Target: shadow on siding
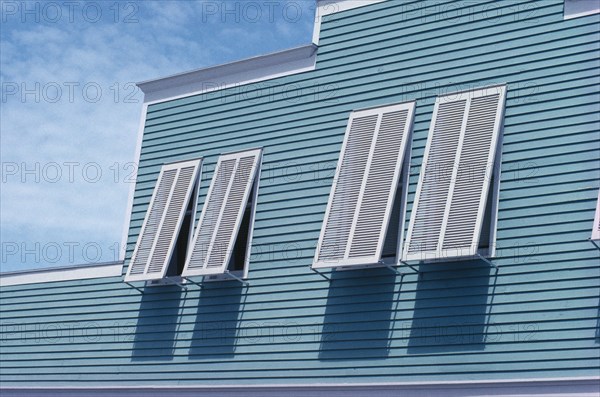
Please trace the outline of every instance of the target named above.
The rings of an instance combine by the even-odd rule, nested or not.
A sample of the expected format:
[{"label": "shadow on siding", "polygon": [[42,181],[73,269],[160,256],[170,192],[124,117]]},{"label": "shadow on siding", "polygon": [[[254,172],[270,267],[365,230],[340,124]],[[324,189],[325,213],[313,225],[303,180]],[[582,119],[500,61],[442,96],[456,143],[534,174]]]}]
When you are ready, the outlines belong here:
[{"label": "shadow on siding", "polygon": [[385,359],[389,354],[391,332],[394,327],[393,321],[394,303],[394,291],[397,284],[396,276],[389,269],[373,269],[338,271],[332,272],[323,324],[319,356],[319,360],[340,360]]},{"label": "shadow on siding", "polygon": [[135,329],[132,361],[169,361],[173,359],[175,344],[177,336],[177,327],[180,321],[180,312],[181,300],[185,291],[177,286],[162,286],[146,288],[141,301],[138,320]]},{"label": "shadow on siding", "polygon": [[239,332],[239,318],[241,314],[243,302],[241,298],[246,296],[246,287],[236,281],[225,281],[221,282],[212,282],[204,283],[198,301],[198,309],[189,351],[188,359],[195,360],[232,357],[235,353]]},{"label": "shadow on siding", "polygon": [[[493,305],[493,297],[495,293],[495,270],[483,261],[476,260],[466,262],[446,263],[444,271],[427,271],[427,264],[420,268],[424,271],[417,282],[412,324],[410,330],[405,333],[409,335],[407,354],[417,354],[437,352],[477,351],[484,350],[485,346],[488,315]],[[489,327],[490,331],[495,328]]]}]

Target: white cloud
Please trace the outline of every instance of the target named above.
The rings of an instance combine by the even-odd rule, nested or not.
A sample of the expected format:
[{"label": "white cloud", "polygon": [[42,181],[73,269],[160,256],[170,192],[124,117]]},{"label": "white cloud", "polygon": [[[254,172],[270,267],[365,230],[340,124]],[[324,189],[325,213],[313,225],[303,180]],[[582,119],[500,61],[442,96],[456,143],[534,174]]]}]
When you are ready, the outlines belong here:
[{"label": "white cloud", "polygon": [[[219,18],[203,21],[201,2],[151,2],[137,2],[136,23],[122,23],[123,11],[116,23],[106,3],[103,19],[94,24],[79,17],[71,23],[66,17],[54,24],[41,17],[41,23],[23,22],[18,15],[3,23],[0,41],[0,75],[3,93],[0,114],[0,152],[3,168],[0,196],[1,238],[3,245],[17,243],[31,248],[37,243],[96,242],[104,248],[101,257],[93,260],[114,260],[114,253],[108,247],[120,240],[130,184],[123,181],[125,169],[115,183],[115,163],[122,168],[133,159],[142,98],[138,91],[135,95],[136,103],[127,103],[124,98],[135,89],[130,83],[149,79],[306,43],[310,40],[310,22],[303,22],[304,30],[291,34],[298,24],[288,27],[284,23],[222,23]],[[72,259],[65,255],[56,262],[17,254],[6,257],[4,251],[0,271],[84,262],[90,259],[80,252]],[[103,178],[91,183],[82,172],[85,164],[99,164]],[[23,175],[23,167],[38,168],[39,183],[32,174]],[[63,176],[54,182],[53,164],[58,164]],[[75,162],[73,180],[69,180],[67,162]],[[103,94],[93,102],[98,86]],[[23,89],[36,92],[24,94]],[[77,83],[69,93],[71,83]],[[14,89],[16,94],[8,95]]]}]

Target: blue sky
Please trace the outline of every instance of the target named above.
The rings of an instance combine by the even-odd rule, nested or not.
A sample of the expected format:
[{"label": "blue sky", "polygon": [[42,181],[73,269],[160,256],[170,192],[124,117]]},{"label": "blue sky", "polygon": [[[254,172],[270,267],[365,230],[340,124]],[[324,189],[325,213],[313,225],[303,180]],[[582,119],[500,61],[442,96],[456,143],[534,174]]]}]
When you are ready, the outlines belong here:
[{"label": "blue sky", "polygon": [[0,76],[2,91],[0,114],[0,151],[2,166],[2,181],[0,195],[2,257],[0,271],[6,271],[117,260],[131,182],[127,177],[132,169],[137,131],[142,104],[142,95],[132,83],[302,45],[311,42],[315,5],[313,0],[279,1],[170,1],[67,1],[48,2],[1,1]]}]

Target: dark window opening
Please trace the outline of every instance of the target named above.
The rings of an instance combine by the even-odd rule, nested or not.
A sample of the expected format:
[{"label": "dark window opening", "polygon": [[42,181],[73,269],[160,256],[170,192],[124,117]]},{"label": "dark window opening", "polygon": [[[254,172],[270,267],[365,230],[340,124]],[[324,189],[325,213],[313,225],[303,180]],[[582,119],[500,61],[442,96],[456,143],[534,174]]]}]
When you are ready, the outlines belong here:
[{"label": "dark window opening", "polygon": [[258,177],[257,177],[250,192],[250,196],[247,203],[237,236],[228,266],[228,271],[243,271],[244,269],[248,252],[248,245],[250,234],[250,226],[254,204],[255,193]]},{"label": "dark window opening", "polygon": [[402,189],[401,190],[402,183],[399,183],[394,199],[390,219],[385,238],[382,254],[382,259],[393,259],[397,257],[398,247],[398,241],[400,230],[400,228],[405,226],[400,224],[401,215]]},{"label": "dark window opening", "polygon": [[[178,276],[182,274],[184,268],[188,247],[192,232],[192,221],[195,216],[195,197],[192,197],[189,202],[185,214],[180,231],[177,238],[176,242],[167,272],[167,277]],[[192,191],[197,195],[197,186],[195,185]]]}]

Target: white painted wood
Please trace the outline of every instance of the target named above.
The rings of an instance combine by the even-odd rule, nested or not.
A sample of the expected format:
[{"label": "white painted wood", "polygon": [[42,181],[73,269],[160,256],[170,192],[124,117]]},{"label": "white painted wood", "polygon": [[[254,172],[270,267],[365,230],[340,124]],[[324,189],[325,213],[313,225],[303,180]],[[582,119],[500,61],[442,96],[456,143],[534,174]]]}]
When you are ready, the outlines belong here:
[{"label": "white painted wood", "polygon": [[[219,157],[197,229],[187,258],[182,276],[186,277],[223,274],[227,269],[239,231],[245,209],[252,191],[255,181],[259,174],[259,170],[262,154],[262,149],[254,149],[245,151],[227,154]],[[250,228],[254,226],[251,221]]]},{"label": "white painted wood", "polygon": [[0,273],[0,287],[41,283],[46,283],[76,280],[91,279],[109,277],[121,277],[123,266],[122,260],[117,262],[103,263],[87,265],[70,266],[62,267]]},{"label": "white painted wood", "polygon": [[591,240],[597,241],[600,240],[600,190],[598,194],[598,199],[596,209],[593,228],[591,238]]},{"label": "white painted wood", "polygon": [[[380,262],[396,193],[412,131],[415,103],[409,102],[401,104],[355,111],[350,115],[336,170],[312,267],[322,268],[373,265]],[[393,143],[394,135],[399,138]]]},{"label": "white painted wood", "polygon": [[[125,282],[158,280],[164,278],[185,216],[185,212],[190,200],[194,200],[191,193],[197,189],[202,159],[163,165],[151,199],[148,208],[125,279]],[[155,221],[160,218],[159,223]]]},{"label": "white painted wood", "polygon": [[373,383],[331,383],[255,385],[251,384],[229,385],[207,385],[187,386],[179,385],[157,386],[74,386],[70,387],[6,386],[2,387],[2,397],[47,397],[51,396],[72,397],[104,397],[123,396],[166,397],[170,396],[185,397],[207,396],[214,397],[278,397],[283,395],[289,397],[361,397],[375,395],[379,397],[397,397],[401,396],[420,397],[539,397],[543,396],[562,397],[597,397],[600,392],[600,377],[595,377],[581,378],[559,378],[469,381]]},{"label": "white painted wood", "polygon": [[[492,187],[491,180],[494,168],[500,166],[499,161],[506,95],[506,86],[502,85],[459,93],[453,93],[439,97],[436,103],[430,129],[418,186],[410,222],[406,245],[402,257],[404,261],[443,259],[466,257],[477,255],[489,255],[495,252],[495,228],[497,220],[497,206],[499,187],[497,179]],[[435,162],[445,158],[455,158],[450,180],[446,180],[446,175],[440,179],[427,177]],[[479,252],[481,230],[486,211],[491,212],[489,249]],[[444,136],[451,136],[456,139],[458,116],[462,113],[463,117],[456,147],[444,140]],[[421,236],[429,235],[436,236],[432,233],[439,233],[435,247],[422,243]],[[441,197],[432,198],[431,192],[445,193],[443,207],[441,207]],[[491,208],[487,208],[488,194],[493,194]],[[429,201],[424,201],[422,194],[427,188]],[[447,194],[444,186],[449,183]],[[457,109],[452,108],[453,104],[459,105]],[[446,110],[440,113],[442,105]],[[439,230],[435,225],[441,224]],[[436,157],[430,158],[433,152]],[[464,105],[464,112],[460,111]]]},{"label": "white painted wood", "polygon": [[225,89],[310,71],[315,69],[316,61],[317,45],[310,44],[305,46],[245,59],[229,63],[195,70],[161,78],[135,83],[144,93],[144,102],[149,105],[197,95],[205,94],[210,97],[211,93]]},{"label": "white painted wood", "polygon": [[[137,181],[139,162],[133,163],[134,170],[131,176],[131,181],[129,181],[130,185],[128,195],[128,201],[126,209],[125,220],[122,230],[121,245],[119,253],[119,260],[124,262],[126,253],[127,252],[128,238],[133,207],[133,203],[135,192],[135,188]],[[143,103],[137,132],[137,139],[134,157],[138,162],[140,157],[146,118],[148,105]]]}]

